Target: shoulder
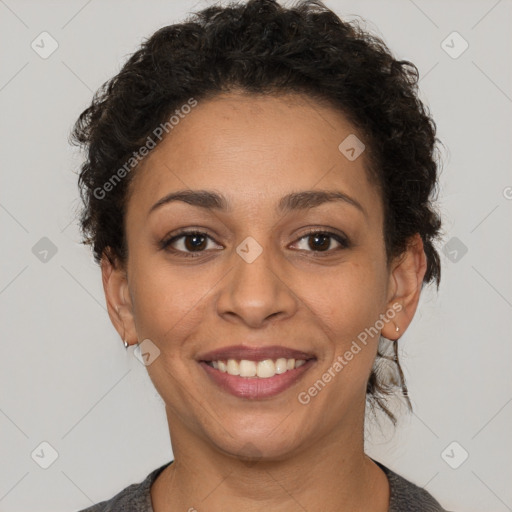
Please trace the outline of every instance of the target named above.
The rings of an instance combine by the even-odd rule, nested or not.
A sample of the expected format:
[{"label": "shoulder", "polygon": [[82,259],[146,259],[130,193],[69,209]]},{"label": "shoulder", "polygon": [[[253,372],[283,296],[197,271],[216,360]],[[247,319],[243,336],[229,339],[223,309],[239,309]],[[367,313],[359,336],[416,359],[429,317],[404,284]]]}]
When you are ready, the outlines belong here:
[{"label": "shoulder", "polygon": [[150,490],[152,484],[158,476],[172,461],[165,464],[149,473],[143,481],[139,483],[134,483],[122,490],[109,500],[105,500],[90,507],[77,512],[153,512]]},{"label": "shoulder", "polygon": [[432,495],[422,488],[407,480],[377,461],[373,460],[384,472],[388,478],[390,489],[390,501],[389,512],[447,512]]}]

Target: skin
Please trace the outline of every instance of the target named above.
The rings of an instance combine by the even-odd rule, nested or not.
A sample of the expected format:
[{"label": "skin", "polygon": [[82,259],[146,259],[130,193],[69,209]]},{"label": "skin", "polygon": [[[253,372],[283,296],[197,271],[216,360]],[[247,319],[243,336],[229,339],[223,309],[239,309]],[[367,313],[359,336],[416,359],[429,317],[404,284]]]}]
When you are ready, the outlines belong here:
[{"label": "skin", "polygon": [[[396,303],[402,308],[382,329],[381,335],[394,340],[408,328],[418,304],[426,263],[420,236],[413,237],[405,254],[387,262],[384,242],[382,197],[367,172],[365,154],[350,162],[337,147],[351,133],[364,140],[340,112],[297,94],[264,97],[233,92],[199,103],[142,163],[132,180],[125,221],[128,250],[127,261],[114,264],[102,258],[102,277],[110,318],[122,338],[133,344],[149,338],[161,353],[146,369],[165,403],[175,463],[164,470],[150,489],[155,512],[195,509],[200,512],[321,510],[326,511],[388,511],[389,487],[385,473],[364,454],[363,434],[366,384],[377,351],[377,335],[305,406],[298,401],[297,394],[310,388],[350,347],[353,340]],[[195,359],[203,352],[242,343],[252,346],[282,345],[314,353],[317,361],[291,388],[272,398],[256,400],[235,397],[217,388]],[[279,213],[275,209],[281,197],[294,191],[313,190],[341,191],[359,203],[364,211],[344,201],[328,202],[311,209]],[[168,193],[186,189],[215,191],[224,194],[232,207],[229,211],[208,210],[182,202],[171,202],[149,213],[150,208]],[[198,257],[188,258],[161,248],[158,243],[181,228],[195,228],[208,236]],[[235,248],[249,235],[262,247],[262,252],[251,264],[240,257]],[[307,236],[307,228],[345,234],[351,243],[345,249],[333,238],[317,241]],[[178,251],[194,251],[190,239],[182,238],[172,245]]]}]

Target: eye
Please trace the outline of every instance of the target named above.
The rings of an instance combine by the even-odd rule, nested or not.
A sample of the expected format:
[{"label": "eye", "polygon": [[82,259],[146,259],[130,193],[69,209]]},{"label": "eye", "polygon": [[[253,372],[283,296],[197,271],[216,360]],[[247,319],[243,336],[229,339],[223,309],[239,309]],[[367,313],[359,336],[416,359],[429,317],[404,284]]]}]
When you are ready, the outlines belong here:
[{"label": "eye", "polygon": [[316,230],[312,230],[305,235],[299,238],[298,242],[307,241],[302,243],[307,247],[298,249],[303,250],[324,253],[333,251],[332,246],[333,241],[339,245],[338,250],[350,247],[349,246],[349,240],[343,235],[326,231]]},{"label": "eye", "polygon": [[188,257],[195,257],[194,253],[203,253],[208,247],[208,241],[214,241],[210,236],[203,232],[197,231],[181,231],[180,233],[169,238],[163,240],[159,243],[161,248],[176,253],[182,253],[181,255]]},{"label": "eye", "polygon": [[[175,253],[185,257],[195,257],[209,249],[208,244],[209,241],[216,242],[207,233],[195,230],[184,230],[176,234],[163,240],[159,244],[162,249]],[[338,244],[338,250],[348,248],[350,244],[346,236],[340,234],[327,231],[317,230],[312,230],[298,239],[298,241],[307,247],[298,249],[310,252],[321,253],[330,253],[337,249],[332,247],[333,242]],[[223,246],[217,245],[221,250]],[[309,242],[302,242],[308,240]]]}]

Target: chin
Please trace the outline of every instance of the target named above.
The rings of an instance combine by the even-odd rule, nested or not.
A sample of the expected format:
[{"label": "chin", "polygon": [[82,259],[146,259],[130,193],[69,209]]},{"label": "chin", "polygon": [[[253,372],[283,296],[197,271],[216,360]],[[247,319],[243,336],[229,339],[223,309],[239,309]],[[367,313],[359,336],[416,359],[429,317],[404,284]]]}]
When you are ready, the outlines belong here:
[{"label": "chin", "polygon": [[218,446],[219,450],[231,457],[239,459],[249,465],[259,462],[269,461],[268,462],[284,460],[291,456],[299,447],[301,443],[295,443],[277,438],[269,440],[267,435],[260,438],[256,438],[252,436],[245,437],[229,440],[227,443],[225,438],[223,444]]},{"label": "chin", "polygon": [[291,428],[284,420],[287,416],[283,414],[269,422],[254,418],[244,418],[244,426],[241,422],[235,423],[224,422],[224,429],[216,430],[215,434],[209,436],[211,445],[216,446],[218,450],[229,456],[242,459],[257,460],[284,460],[305,446],[307,432],[297,424]]}]

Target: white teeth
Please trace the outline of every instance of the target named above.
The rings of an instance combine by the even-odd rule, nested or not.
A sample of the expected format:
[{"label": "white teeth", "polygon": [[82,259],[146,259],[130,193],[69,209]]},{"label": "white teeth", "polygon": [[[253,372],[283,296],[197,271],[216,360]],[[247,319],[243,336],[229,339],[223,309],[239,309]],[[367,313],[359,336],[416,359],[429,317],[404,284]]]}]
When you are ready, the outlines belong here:
[{"label": "white teeth", "polygon": [[273,361],[269,359],[261,361],[259,361],[257,365],[257,369],[256,373],[259,378],[267,378],[271,377],[275,375],[275,365]]},{"label": "white teeth", "polygon": [[239,375],[242,377],[252,377],[256,376],[256,364],[254,361],[246,360],[241,360],[239,364]]},{"label": "white teeth", "polygon": [[288,359],[284,358],[279,358],[276,360],[269,359],[261,361],[242,360],[238,361],[234,359],[211,361],[210,365],[214,368],[222,372],[235,376],[247,377],[268,378],[275,376],[277,374],[281,374],[299,367],[305,364],[306,360],[296,359],[292,358]]},{"label": "white teeth", "polygon": [[229,359],[227,362],[227,372],[231,375],[240,375],[240,371],[238,362],[237,361],[233,359]]},{"label": "white teeth", "polygon": [[276,374],[281,374],[287,371],[287,360],[284,358],[280,358],[276,360],[275,366],[275,370]]}]

